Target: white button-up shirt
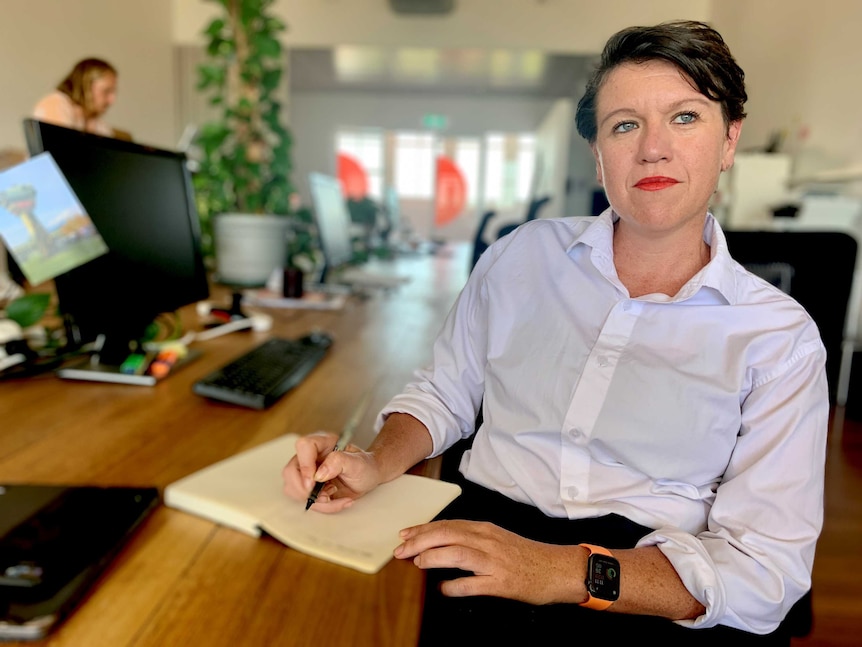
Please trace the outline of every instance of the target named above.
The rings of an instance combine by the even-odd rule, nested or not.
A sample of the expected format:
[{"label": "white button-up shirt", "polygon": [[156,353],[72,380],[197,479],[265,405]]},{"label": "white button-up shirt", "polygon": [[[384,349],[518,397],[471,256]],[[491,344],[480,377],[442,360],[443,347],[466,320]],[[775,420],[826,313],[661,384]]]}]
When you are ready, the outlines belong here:
[{"label": "white button-up shirt", "polygon": [[466,478],[557,517],[584,518],[616,513],[655,530],[638,545],[658,545],[707,613],[685,624],[704,627],[722,624],[761,634],[774,630],[791,605],[808,590],[816,540],[822,526],[825,450],[829,404],[825,372],[825,350],[813,320],[796,301],[731,260],[720,226],[707,214],[703,238],[711,247],[711,261],[673,297],[656,293],[632,299],[615,272],[612,243],[614,214],[609,210],[599,217],[531,221],[492,245],[480,258],[433,347],[433,363],[383,409],[377,426],[393,411],[410,413],[429,427],[436,455],[473,432],[477,407],[483,406],[483,426],[460,466]]}]

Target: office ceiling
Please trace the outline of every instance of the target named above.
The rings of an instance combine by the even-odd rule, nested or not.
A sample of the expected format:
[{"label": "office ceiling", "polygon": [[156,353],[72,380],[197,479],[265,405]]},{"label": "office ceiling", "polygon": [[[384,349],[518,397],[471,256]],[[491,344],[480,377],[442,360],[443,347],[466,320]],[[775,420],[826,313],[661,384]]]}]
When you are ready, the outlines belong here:
[{"label": "office ceiling", "polygon": [[341,46],[332,48],[296,48],[289,51],[289,72],[291,91],[339,91],[409,93],[432,93],[436,95],[489,95],[531,97],[570,97],[579,93],[584,78],[595,60],[591,57],[548,53],[538,50],[507,50],[408,48],[388,48],[368,46]]}]

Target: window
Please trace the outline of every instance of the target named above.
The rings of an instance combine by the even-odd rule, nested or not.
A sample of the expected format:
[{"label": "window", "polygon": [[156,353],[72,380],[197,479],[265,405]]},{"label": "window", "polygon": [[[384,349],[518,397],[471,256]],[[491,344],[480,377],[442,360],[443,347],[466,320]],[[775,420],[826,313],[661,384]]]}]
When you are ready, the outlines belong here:
[{"label": "window", "polygon": [[485,141],[486,157],[484,191],[485,202],[489,206],[503,206],[504,173],[505,159],[505,136],[501,134],[488,134]]},{"label": "window", "polygon": [[472,207],[506,208],[526,203],[535,184],[534,174],[537,157],[535,136],[531,134],[501,133],[489,133],[483,138],[444,138],[438,133],[415,131],[387,131],[345,128],[338,131],[336,138],[336,150],[350,155],[362,164],[368,174],[370,198],[381,201],[384,187],[390,180],[399,197],[416,200],[434,200],[436,161],[438,155],[449,154],[463,173],[467,186],[467,206]]},{"label": "window", "polygon": [[455,162],[463,174],[467,185],[467,206],[475,206],[478,202],[479,197],[480,171],[481,141],[477,139],[456,139],[454,146],[454,158]]},{"label": "window", "polygon": [[485,139],[486,157],[486,165],[484,187],[485,202],[490,206],[506,208],[529,200],[536,159],[536,141],[533,135],[518,135],[495,133],[489,133]]},{"label": "window", "polygon": [[336,132],[336,152],[347,154],[359,161],[365,170],[368,178],[368,185],[369,197],[380,201],[383,195],[383,175],[384,171],[383,156],[383,132],[374,130],[350,130],[346,129]]},{"label": "window", "polygon": [[419,199],[432,199],[435,174],[435,138],[433,134],[401,132],[396,134],[395,141],[394,163],[395,167],[394,181],[397,192],[400,197]]},{"label": "window", "polygon": [[536,159],[536,141],[534,135],[520,135],[517,140],[517,184],[516,193],[518,201],[522,202],[526,202],[532,197],[530,194],[531,188],[535,183],[534,179]]}]

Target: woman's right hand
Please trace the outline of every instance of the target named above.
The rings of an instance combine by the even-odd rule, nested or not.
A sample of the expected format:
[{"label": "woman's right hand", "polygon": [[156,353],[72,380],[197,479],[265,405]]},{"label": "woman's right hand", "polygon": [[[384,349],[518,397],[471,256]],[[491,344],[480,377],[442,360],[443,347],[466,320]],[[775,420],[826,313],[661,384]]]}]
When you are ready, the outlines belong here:
[{"label": "woman's right hand", "polygon": [[297,439],[295,454],[283,469],[284,492],[293,499],[306,501],[316,481],[327,482],[313,506],[316,511],[331,513],[340,511],[352,505],[354,501],[380,484],[380,474],[373,454],[362,450],[354,445],[349,445],[342,451],[333,451],[338,438],[336,434],[328,432],[316,432]]}]

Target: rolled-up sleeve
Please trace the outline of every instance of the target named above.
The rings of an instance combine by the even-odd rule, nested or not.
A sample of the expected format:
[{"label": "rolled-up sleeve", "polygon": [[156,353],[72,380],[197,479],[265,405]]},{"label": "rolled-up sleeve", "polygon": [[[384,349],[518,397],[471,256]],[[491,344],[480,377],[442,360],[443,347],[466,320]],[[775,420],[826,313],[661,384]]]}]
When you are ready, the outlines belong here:
[{"label": "rolled-up sleeve", "polygon": [[675,528],[661,528],[644,537],[638,545],[657,545],[674,567],[689,592],[706,607],[705,615],[679,623],[694,627],[711,627],[719,623],[761,635],[775,630],[792,605],[810,589],[816,541],[822,528],[826,439],[828,427],[828,395],[825,371],[825,352],[819,339],[802,343],[784,365],[753,377],[753,389],[742,405],[742,425],[739,438],[709,515],[707,530],[695,536]]}]

